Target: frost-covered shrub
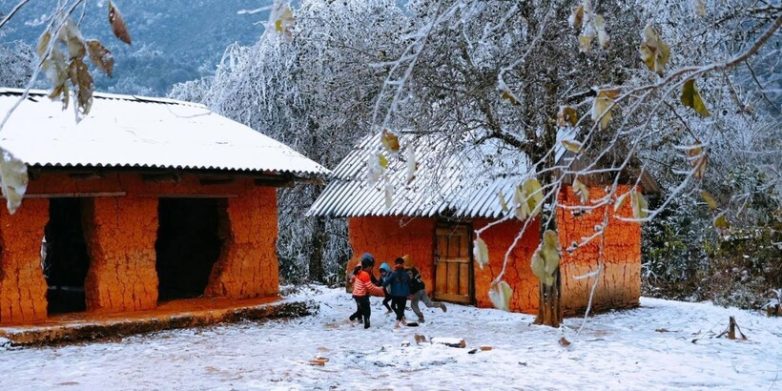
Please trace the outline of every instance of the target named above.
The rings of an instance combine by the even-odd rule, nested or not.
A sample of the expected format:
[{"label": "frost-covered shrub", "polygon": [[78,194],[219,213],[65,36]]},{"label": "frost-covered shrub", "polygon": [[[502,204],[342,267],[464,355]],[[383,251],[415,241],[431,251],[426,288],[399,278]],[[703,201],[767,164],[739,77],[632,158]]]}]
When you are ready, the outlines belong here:
[{"label": "frost-covered shrub", "polygon": [[33,74],[35,55],[31,46],[19,41],[8,43],[0,43],[0,87],[5,87],[22,88],[26,86]]},{"label": "frost-covered shrub", "polygon": [[[722,201],[716,210],[710,210],[697,194],[677,199],[662,216],[643,227],[643,294],[667,298],[691,300],[711,300],[719,304],[758,309],[768,303],[768,292],[782,286],[782,215],[777,198],[769,188],[770,177],[767,173],[747,165],[731,164],[724,166],[723,174],[715,177],[721,179],[704,183],[703,187],[715,194],[732,195],[720,197]],[[730,227],[718,228],[713,224],[718,216],[724,216]]]},{"label": "frost-covered shrub", "polygon": [[704,272],[708,267],[709,262],[707,249],[716,245],[716,234],[711,224],[711,219],[688,198],[677,202],[658,218],[644,225],[642,236],[643,241],[642,248],[642,290],[645,295],[683,300],[696,300],[703,299],[705,294],[702,283]]}]

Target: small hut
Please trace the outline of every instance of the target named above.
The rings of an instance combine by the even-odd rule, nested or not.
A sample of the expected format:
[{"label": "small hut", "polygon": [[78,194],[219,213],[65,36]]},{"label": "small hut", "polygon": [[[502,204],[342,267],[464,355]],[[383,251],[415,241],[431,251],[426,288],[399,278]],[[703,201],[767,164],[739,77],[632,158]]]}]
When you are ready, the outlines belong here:
[{"label": "small hut", "polygon": [[[347,218],[350,244],[354,255],[348,266],[348,271],[362,253],[371,251],[379,260],[388,261],[407,253],[421,273],[430,295],[437,300],[488,307],[492,306],[488,293],[491,283],[499,274],[514,289],[509,308],[516,312],[535,313],[538,307],[539,287],[530,267],[531,256],[539,244],[540,218],[521,222],[501,206],[500,195],[510,203],[516,188],[528,174],[530,161],[517,150],[496,139],[473,137],[455,141],[437,133],[426,135],[401,135],[403,148],[413,148],[413,153],[403,150],[400,157],[389,157],[389,169],[383,172],[379,181],[372,183],[367,174],[380,154],[388,155],[381,143],[381,135],[367,136],[334,170],[329,183],[309,211],[311,215]],[[585,310],[594,278],[589,276],[602,264],[592,308],[603,309],[638,306],[640,293],[641,243],[641,225],[616,217],[633,215],[628,201],[614,214],[614,207],[591,207],[592,202],[606,195],[610,185],[593,183],[589,188],[589,201],[583,204],[570,186],[561,188],[557,194],[560,206],[555,214],[562,249],[604,230],[603,236],[571,251],[564,251],[561,266],[561,303],[564,313],[573,314]],[[485,229],[480,236],[488,245],[490,263],[481,269],[473,260],[474,231]],[[561,170],[573,158],[564,148],[557,148],[556,159]],[[629,192],[631,186],[618,185],[617,194]],[[416,164],[415,177],[404,167],[409,164]],[[573,136],[561,131],[557,141]],[[516,238],[525,223],[527,227],[524,236]],[[506,251],[509,262],[502,268]],[[606,216],[609,224],[603,227]]]},{"label": "small hut", "polygon": [[[288,147],[245,126],[214,113],[202,105],[164,99],[95,93],[92,111],[77,123],[72,109],[63,111],[61,102],[52,102],[43,91],[31,91],[13,114],[0,135],[0,147],[28,165],[29,184],[22,207],[11,216],[4,206],[0,212],[0,324],[29,324],[46,320],[50,315],[71,312],[125,312],[153,309],[162,301],[200,297],[237,299],[276,296],[278,292],[278,261],[276,257],[277,221],[276,188],[324,177],[329,171]],[[20,90],[0,89],[0,113],[7,113],[23,96]]]}]

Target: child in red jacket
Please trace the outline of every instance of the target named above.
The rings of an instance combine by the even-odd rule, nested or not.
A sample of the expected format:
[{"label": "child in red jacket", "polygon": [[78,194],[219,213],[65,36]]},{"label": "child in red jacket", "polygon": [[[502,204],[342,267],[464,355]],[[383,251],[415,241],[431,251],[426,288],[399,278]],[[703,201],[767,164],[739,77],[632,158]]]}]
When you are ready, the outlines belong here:
[{"label": "child in red jacket", "polygon": [[374,257],[369,253],[364,253],[361,258],[361,270],[353,276],[353,297],[357,305],[357,311],[349,317],[351,321],[363,318],[365,330],[370,327],[370,323],[371,309],[369,299],[370,295],[382,297],[386,295],[384,289],[373,284],[372,279],[371,272],[374,265]]}]

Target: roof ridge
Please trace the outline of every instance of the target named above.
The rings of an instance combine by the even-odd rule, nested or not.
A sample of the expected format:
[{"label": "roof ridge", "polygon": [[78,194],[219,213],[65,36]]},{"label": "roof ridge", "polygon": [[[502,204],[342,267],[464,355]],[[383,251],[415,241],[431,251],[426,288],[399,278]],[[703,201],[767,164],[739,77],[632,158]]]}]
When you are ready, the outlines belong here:
[{"label": "roof ridge", "polygon": [[[94,92],[93,97],[97,99],[118,100],[141,103],[151,103],[177,105],[195,107],[209,109],[205,105],[198,103],[184,101],[162,97],[149,97],[141,95],[119,94],[104,92]],[[0,96],[20,96],[24,94],[25,89],[0,87]],[[28,96],[37,97],[42,97],[50,95],[48,91],[40,89],[29,89]]]}]

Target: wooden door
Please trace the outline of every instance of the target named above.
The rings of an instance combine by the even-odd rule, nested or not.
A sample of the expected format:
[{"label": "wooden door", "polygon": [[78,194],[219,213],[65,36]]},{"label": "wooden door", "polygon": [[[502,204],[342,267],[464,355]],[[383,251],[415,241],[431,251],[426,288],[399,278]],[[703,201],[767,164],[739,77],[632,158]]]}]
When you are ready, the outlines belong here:
[{"label": "wooden door", "polygon": [[473,278],[470,234],[472,229],[467,225],[446,225],[436,227],[435,240],[435,252],[434,256],[435,268],[435,281],[434,296],[435,300],[469,304],[473,304]]}]

